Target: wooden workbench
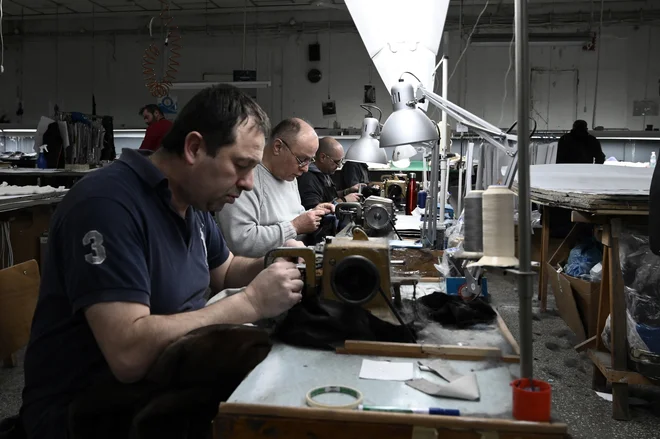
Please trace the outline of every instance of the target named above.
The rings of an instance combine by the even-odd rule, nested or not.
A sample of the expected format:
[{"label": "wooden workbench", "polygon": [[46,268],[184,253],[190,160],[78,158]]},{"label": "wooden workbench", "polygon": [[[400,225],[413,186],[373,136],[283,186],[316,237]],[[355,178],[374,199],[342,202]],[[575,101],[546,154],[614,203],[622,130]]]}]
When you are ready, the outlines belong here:
[{"label": "wooden workbench", "polygon": [[[594,364],[593,375],[593,388],[603,390],[607,383],[612,383],[613,407],[613,418],[620,420],[629,420],[628,384],[653,384],[640,374],[626,369],[628,360],[626,302],[619,253],[619,236],[625,224],[645,222],[648,217],[648,193],[653,169],[624,168],[595,165],[543,165],[559,167],[555,174],[551,168],[538,169],[536,181],[532,165],[531,202],[543,205],[541,267],[539,282],[539,298],[542,313],[547,310],[547,294],[550,229],[550,206],[571,210],[571,218],[574,223],[583,223],[595,225],[597,238],[603,243],[602,280],[598,299],[595,303],[599,307],[595,335],[575,348],[586,350]],[[611,353],[606,350],[601,337],[607,318],[611,314]]]}]

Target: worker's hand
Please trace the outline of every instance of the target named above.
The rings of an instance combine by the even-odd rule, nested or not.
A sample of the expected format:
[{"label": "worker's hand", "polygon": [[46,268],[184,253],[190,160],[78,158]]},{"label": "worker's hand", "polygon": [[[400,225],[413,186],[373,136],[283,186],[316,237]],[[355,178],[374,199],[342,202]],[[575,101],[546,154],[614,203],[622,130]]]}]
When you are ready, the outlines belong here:
[{"label": "worker's hand", "polygon": [[302,299],[302,291],[304,284],[301,278],[301,273],[293,263],[278,258],[274,263],[260,273],[245,289],[244,293],[260,319],[274,317],[279,315],[288,310],[296,304]]},{"label": "worker's hand", "polygon": [[346,202],[359,202],[362,200],[363,196],[357,193],[351,193],[347,195],[344,198]]},{"label": "worker's hand", "polygon": [[320,224],[322,218],[326,213],[324,210],[315,209],[307,211],[295,218],[292,222],[297,234],[306,234],[311,233],[317,230]]},{"label": "worker's hand", "polygon": [[314,208],[317,210],[323,210],[325,214],[327,214],[334,213],[335,209],[335,208],[334,204],[330,203],[321,203]]},{"label": "worker's hand", "polygon": [[284,247],[306,247],[304,243],[302,241],[294,240],[296,239],[292,239],[290,240],[289,240],[284,243]]},{"label": "worker's hand", "polygon": [[355,193],[359,192],[361,188],[363,189],[367,187],[367,184],[361,183],[360,183],[353,186],[348,189],[348,193]]},{"label": "worker's hand", "polygon": [[[284,243],[284,247],[295,248],[307,247],[306,246],[302,241],[297,241],[299,240],[291,239],[293,240],[289,240]],[[304,264],[305,262],[304,258],[288,258],[289,261],[295,263],[300,264]]]}]

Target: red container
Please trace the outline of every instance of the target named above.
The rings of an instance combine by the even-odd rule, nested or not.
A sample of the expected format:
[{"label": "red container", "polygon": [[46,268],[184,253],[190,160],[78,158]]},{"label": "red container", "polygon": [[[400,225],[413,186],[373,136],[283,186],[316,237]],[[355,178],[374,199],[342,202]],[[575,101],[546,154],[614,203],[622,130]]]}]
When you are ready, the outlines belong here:
[{"label": "red container", "polygon": [[405,215],[411,215],[414,210],[416,209],[417,205],[417,192],[416,173],[410,173],[409,176],[408,186],[406,195],[405,210]]},{"label": "red container", "polygon": [[518,420],[536,422],[549,422],[551,415],[551,387],[548,383],[538,380],[531,380],[531,386],[529,379],[520,379],[512,382],[511,384],[513,391],[513,417]]}]

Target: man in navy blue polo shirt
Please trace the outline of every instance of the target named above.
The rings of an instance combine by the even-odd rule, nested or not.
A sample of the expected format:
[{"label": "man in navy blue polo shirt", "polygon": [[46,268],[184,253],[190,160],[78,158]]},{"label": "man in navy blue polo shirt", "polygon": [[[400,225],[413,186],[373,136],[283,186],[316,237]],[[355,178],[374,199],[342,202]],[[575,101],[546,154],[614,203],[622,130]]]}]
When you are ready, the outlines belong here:
[{"label": "man in navy blue polo shirt", "polygon": [[[300,301],[303,283],[294,263],[279,261],[263,271],[263,260],[233,257],[210,213],[235,200],[241,193],[252,189],[254,168],[261,160],[269,125],[268,117],[252,99],[234,87],[209,87],[200,92],[183,108],[158,151],[148,156],[133,150],[125,150],[118,161],[85,177],[72,188],[58,207],[51,223],[47,259],[43,268],[40,294],[25,359],[25,385],[21,418],[29,438],[66,438],[68,405],[78,392],[109,371],[124,384],[139,381],[169,344],[194,329],[219,323],[240,324],[278,315]],[[206,307],[204,295],[209,284],[214,291],[248,285],[244,292],[230,296]]]}]

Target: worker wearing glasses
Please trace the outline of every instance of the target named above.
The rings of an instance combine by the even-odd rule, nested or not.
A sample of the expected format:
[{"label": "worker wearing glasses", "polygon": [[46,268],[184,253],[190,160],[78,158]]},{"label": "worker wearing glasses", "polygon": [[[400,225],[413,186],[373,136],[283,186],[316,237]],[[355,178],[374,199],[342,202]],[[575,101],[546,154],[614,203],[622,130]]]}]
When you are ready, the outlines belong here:
[{"label": "worker wearing glasses", "polygon": [[262,162],[254,170],[254,191],[243,193],[241,197],[218,213],[217,218],[230,250],[235,254],[250,257],[262,257],[269,251],[295,239],[299,240],[301,246],[305,235],[315,232],[319,227],[322,217],[333,212],[335,206],[331,203],[320,203],[314,206],[304,207],[301,200],[296,179],[306,173],[314,162],[319,145],[318,136],[313,128],[301,119],[293,118],[280,122],[273,130],[264,151]]},{"label": "worker wearing glasses", "polygon": [[332,176],[336,171],[341,169],[344,163],[344,150],[341,144],[335,139],[331,137],[325,137],[319,140],[319,148],[316,154],[314,163],[309,165],[309,171],[298,178],[298,187],[300,194],[302,204],[306,209],[310,209],[321,203],[328,202],[334,203],[345,202],[357,202],[361,200],[361,195],[357,193],[359,190],[359,185],[340,191],[338,191],[333,180]]}]

